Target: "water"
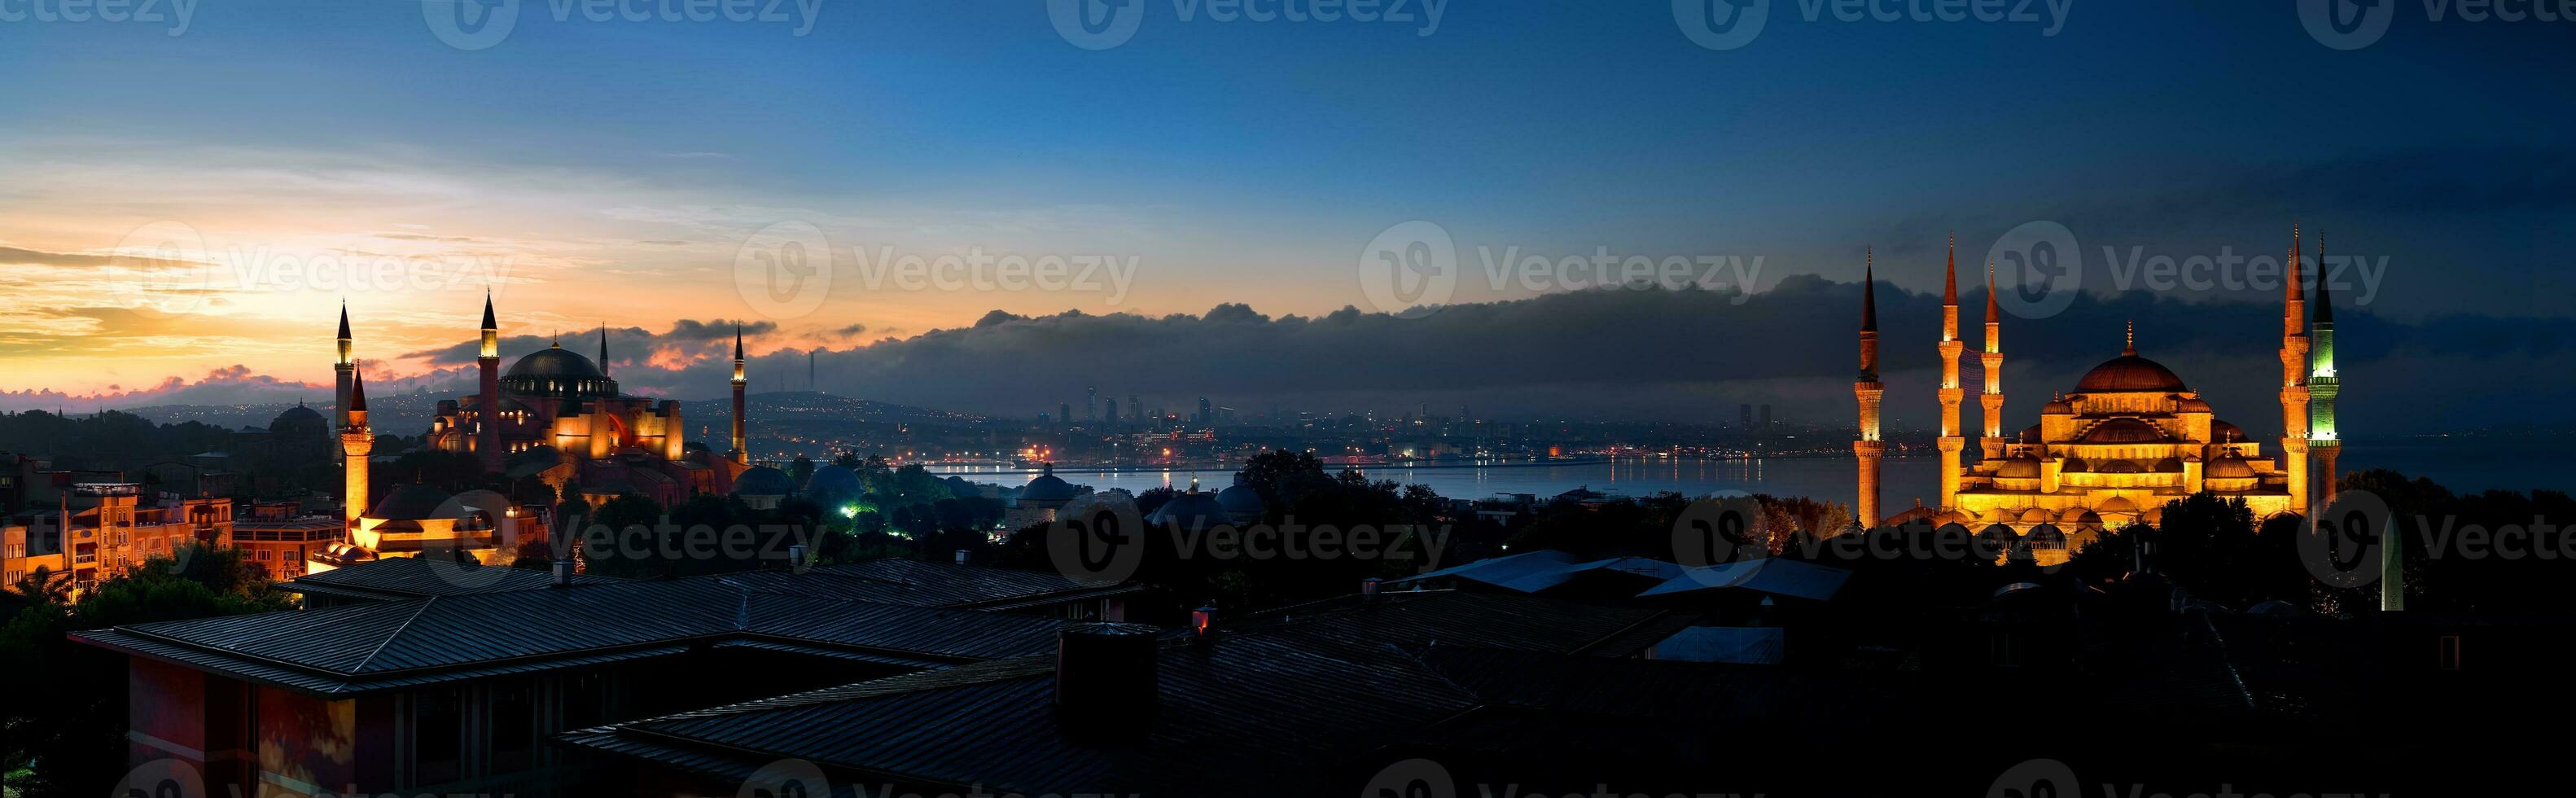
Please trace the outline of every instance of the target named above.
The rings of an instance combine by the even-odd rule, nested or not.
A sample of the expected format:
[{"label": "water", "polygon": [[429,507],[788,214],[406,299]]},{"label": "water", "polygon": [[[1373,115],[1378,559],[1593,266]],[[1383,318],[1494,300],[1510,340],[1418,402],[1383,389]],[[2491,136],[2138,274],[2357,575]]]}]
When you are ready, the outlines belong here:
[{"label": "water", "polygon": [[[1530,493],[1544,498],[1579,487],[1616,495],[1643,496],[1671,490],[1691,497],[1729,490],[1849,503],[1855,494],[1856,471],[1851,458],[1812,457],[1723,460],[1654,458],[1595,461],[1580,464],[1359,466],[1369,478],[1426,485],[1444,497],[1462,499],[1490,498],[1497,494]],[[2553,456],[2548,446],[2507,443],[2491,437],[2449,443],[2439,439],[2411,438],[2396,442],[2347,444],[2338,466],[2346,472],[2368,468],[2390,468],[2411,476],[2428,477],[2460,494],[2486,490],[2576,490],[2576,464]],[[1209,491],[1232,484],[1233,470],[1201,469],[1110,471],[1058,470],[1058,476],[1078,485],[1143,492],[1158,487],[1185,489],[1194,477]],[[1937,504],[1937,459],[1924,456],[1887,458],[1882,464],[1882,504],[1890,513],[1912,506],[1916,498]],[[961,475],[971,481],[1018,486],[1037,476],[1038,471],[988,467],[933,467],[933,472]]]}]

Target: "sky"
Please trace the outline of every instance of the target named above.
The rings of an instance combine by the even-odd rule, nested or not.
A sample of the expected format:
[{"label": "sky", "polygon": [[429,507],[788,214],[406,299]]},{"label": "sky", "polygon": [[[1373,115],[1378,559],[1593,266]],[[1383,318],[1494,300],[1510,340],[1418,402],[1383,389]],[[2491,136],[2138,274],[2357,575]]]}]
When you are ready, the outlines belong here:
[{"label": "sky", "polygon": [[[0,410],[328,398],[334,313],[346,301],[372,381],[396,390],[460,387],[483,296],[499,305],[508,356],[605,327],[628,390],[690,398],[719,396],[732,326],[748,330],[758,390],[801,381],[809,350],[826,390],[973,412],[1035,415],[1091,386],[1177,408],[1204,394],[1254,411],[1475,406],[1495,415],[1724,421],[1739,401],[1772,401],[1819,421],[1847,411],[1854,305],[1865,260],[1881,279],[1893,407],[1918,386],[1926,409],[1945,241],[1955,234],[1967,291],[1978,297],[1989,255],[2015,295],[2006,367],[2029,369],[2007,412],[2027,413],[2116,345],[2131,316],[2148,348],[2255,430],[2277,374],[2278,264],[2296,226],[2325,236],[2346,316],[2348,373],[2347,424],[2414,432],[2539,419],[2525,396],[2567,386],[2559,328],[2576,297],[2559,265],[2576,245],[2573,21],[2471,21],[2450,7],[2393,2],[2377,37],[2313,33],[2300,2],[2031,3],[2035,21],[1915,21],[1933,0],[1847,5],[1771,0],[1757,37],[1710,48],[1688,35],[1695,3],[1441,3],[1405,2],[1408,21],[1317,21],[1307,0],[1257,22],[1201,0],[1131,0],[1101,35],[1055,17],[1080,2],[797,3],[155,0],[157,20],[69,21],[56,0],[0,1],[0,324]],[[461,10],[506,14],[478,28],[452,23]],[[1643,277],[1684,291],[1599,288]]]}]

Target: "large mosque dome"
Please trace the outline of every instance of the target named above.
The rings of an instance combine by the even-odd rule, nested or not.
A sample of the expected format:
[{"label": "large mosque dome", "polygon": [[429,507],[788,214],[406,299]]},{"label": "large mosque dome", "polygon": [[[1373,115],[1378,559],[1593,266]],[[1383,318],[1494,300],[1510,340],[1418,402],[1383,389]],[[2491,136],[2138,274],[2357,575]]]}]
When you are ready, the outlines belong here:
[{"label": "large mosque dome", "polygon": [[605,375],[591,360],[558,345],[523,356],[511,365],[500,379],[502,390],[509,394],[549,396],[614,396],[617,392],[616,383]]},{"label": "large mosque dome", "polygon": [[2188,390],[2182,380],[2168,368],[2156,362],[2134,354],[2125,354],[2098,365],[2084,375],[2075,386],[2078,393],[2140,392],[2182,392]]}]

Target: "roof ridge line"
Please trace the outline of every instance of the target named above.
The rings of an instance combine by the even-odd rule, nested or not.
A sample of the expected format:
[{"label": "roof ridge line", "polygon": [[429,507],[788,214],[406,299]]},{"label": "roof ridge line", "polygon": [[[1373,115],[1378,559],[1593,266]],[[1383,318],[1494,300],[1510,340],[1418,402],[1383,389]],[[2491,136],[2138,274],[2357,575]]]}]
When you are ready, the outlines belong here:
[{"label": "roof ridge line", "polygon": [[363,673],[372,660],[404,632],[439,597],[434,595],[425,598],[419,607],[409,616],[373,650],[347,673],[353,676]]}]

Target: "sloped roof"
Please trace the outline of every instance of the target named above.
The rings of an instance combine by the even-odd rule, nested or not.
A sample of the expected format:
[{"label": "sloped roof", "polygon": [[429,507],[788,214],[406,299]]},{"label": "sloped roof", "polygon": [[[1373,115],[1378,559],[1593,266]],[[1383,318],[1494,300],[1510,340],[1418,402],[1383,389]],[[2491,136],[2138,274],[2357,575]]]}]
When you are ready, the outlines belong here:
[{"label": "sloped roof", "polygon": [[1661,641],[1654,647],[1655,658],[1660,660],[1758,665],[1775,665],[1782,662],[1785,649],[1785,630],[1778,627],[1691,627]]},{"label": "sloped roof", "polygon": [[1694,615],[1652,608],[1606,606],[1507,593],[1450,591],[1384,592],[1374,601],[1353,595],[1292,606],[1218,622],[1221,629],[1263,631],[1321,643],[1369,645],[1464,645],[1570,654],[1628,657],[1690,624]]},{"label": "sloped roof", "polygon": [[1644,597],[1717,589],[1742,589],[1771,594],[1821,601],[1832,599],[1850,578],[1851,570],[1777,557],[1768,557],[1703,567],[1685,569],[1684,573],[1638,595]]},{"label": "sloped roof", "polygon": [[1103,586],[1087,584],[1058,573],[938,563],[899,558],[820,567],[799,575],[780,572],[751,572],[727,575],[722,578],[751,590],[924,607],[982,608],[991,606],[1053,603],[1052,599],[1098,598],[1141,591],[1142,585]]},{"label": "sloped roof", "polygon": [[1036,654],[1053,648],[1054,619],[759,592],[713,576],[669,581],[604,583],[573,588],[446,596],[129,626],[75,633],[74,640],[176,662],[193,668],[322,695],[344,695],[406,684],[471,677],[491,668],[541,669],[602,656],[660,656],[699,642],[746,639],[776,640],[953,663]]},{"label": "sloped roof", "polygon": [[801,759],[827,767],[891,775],[907,783],[975,785],[993,793],[1067,791],[1192,795],[1316,795],[1340,786],[1324,763],[1351,761],[1400,740],[1408,732],[1474,707],[1473,698],[1393,647],[1331,645],[1264,634],[1242,634],[1206,646],[1170,645],[1158,654],[1159,700],[1153,725],[1133,746],[1090,745],[1068,740],[1052,704],[1055,677],[1052,658],[1043,657],[969,665],[571,733],[557,739],[571,745],[739,779],[776,759]]},{"label": "sloped roof", "polygon": [[[550,571],[468,564],[427,557],[386,557],[299,577],[275,584],[278,589],[294,592],[364,598],[393,599],[550,589],[553,580]],[[578,574],[572,578],[577,586],[627,581],[612,577]]]}]

